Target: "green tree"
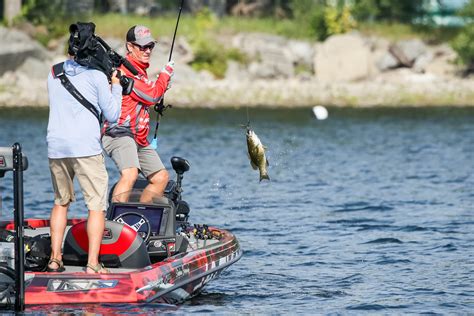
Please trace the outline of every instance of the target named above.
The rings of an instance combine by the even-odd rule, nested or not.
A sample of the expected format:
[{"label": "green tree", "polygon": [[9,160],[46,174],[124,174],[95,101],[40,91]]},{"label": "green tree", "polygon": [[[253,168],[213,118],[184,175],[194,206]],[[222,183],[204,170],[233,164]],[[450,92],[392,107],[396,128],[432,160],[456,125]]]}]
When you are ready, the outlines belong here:
[{"label": "green tree", "polygon": [[326,6],[325,11],[325,23],[327,27],[327,34],[331,35],[334,34],[340,34],[348,32],[355,28],[356,24],[352,16],[350,6],[343,3],[342,5],[338,4]]},{"label": "green tree", "polygon": [[291,10],[293,14],[293,18],[303,27],[307,27],[314,36],[319,40],[323,40],[329,36],[328,27],[326,23],[325,14],[326,0],[293,0],[290,6]]},{"label": "green tree", "polygon": [[62,18],[64,14],[63,6],[63,2],[60,0],[28,0],[23,3],[22,11],[23,15],[26,19],[34,24],[40,24],[49,25]]},{"label": "green tree", "polygon": [[467,71],[471,73],[474,69],[474,24],[471,23],[465,26],[459,35],[452,41],[452,45],[453,49],[457,52],[458,56],[458,63],[467,66]]},{"label": "green tree", "polygon": [[194,20],[195,25],[191,39],[191,43],[195,56],[194,60],[191,65],[196,70],[206,70],[210,72],[217,78],[223,78],[227,69],[227,59],[235,60],[242,63],[246,63],[246,57],[236,49],[227,49],[213,40],[207,31],[213,28],[217,22],[217,18],[213,12],[205,7],[197,13]]},{"label": "green tree", "polygon": [[418,1],[410,0],[399,0],[395,1],[389,0],[353,0],[354,6],[354,15],[358,21],[373,20],[395,22],[411,22],[414,18],[423,14],[423,1],[419,0]]},{"label": "green tree", "polygon": [[353,12],[353,16],[359,21],[373,21],[379,16],[380,12],[376,2],[378,0],[357,0],[359,1],[354,1]]},{"label": "green tree", "polygon": [[474,16],[474,1],[472,0],[470,0],[458,13],[458,15],[466,19],[466,22],[470,22]]},{"label": "green tree", "polygon": [[460,16],[465,18],[466,24],[458,35],[454,39],[451,43],[452,48],[457,52],[458,56],[457,62],[462,65],[466,65],[466,74],[474,71],[474,23],[473,19],[474,15],[474,0],[470,0],[470,1],[459,13]]}]

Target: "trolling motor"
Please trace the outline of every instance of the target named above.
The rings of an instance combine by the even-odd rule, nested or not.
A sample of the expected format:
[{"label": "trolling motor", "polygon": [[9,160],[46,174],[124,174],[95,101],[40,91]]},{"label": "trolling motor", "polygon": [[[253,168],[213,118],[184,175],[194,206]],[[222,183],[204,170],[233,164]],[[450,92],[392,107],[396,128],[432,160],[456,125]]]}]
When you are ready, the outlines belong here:
[{"label": "trolling motor", "polygon": [[23,173],[28,167],[28,162],[27,157],[22,155],[22,149],[20,143],[15,143],[11,148],[5,147],[0,147],[0,178],[3,178],[7,171],[13,171],[14,189],[14,216],[15,238],[15,311],[23,311],[25,307],[24,303],[25,293],[24,270],[25,272],[24,235],[23,229],[24,215],[23,184]]},{"label": "trolling motor", "polygon": [[188,161],[180,157],[171,157],[171,164],[177,175],[176,185],[173,192],[175,196],[172,197],[172,199],[176,204],[176,215],[177,221],[183,222],[187,221],[188,216],[190,211],[190,208],[187,202],[181,199],[183,174],[190,169],[190,165]]},{"label": "trolling motor", "polygon": [[188,171],[190,167],[190,165],[188,161],[187,160],[180,157],[172,157],[171,160],[171,164],[177,175],[177,188],[178,194],[177,199],[179,200],[181,199],[182,185],[182,181],[184,172]]}]

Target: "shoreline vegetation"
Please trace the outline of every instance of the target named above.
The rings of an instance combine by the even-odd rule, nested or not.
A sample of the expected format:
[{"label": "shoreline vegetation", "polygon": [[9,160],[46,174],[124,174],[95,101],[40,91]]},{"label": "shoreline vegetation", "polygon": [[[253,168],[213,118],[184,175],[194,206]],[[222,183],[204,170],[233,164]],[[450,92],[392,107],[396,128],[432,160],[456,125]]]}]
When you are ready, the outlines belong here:
[{"label": "shoreline vegetation", "polygon": [[[175,76],[172,88],[166,93],[166,102],[182,108],[235,108],[246,107],[287,108],[310,107],[318,104],[335,107],[434,107],[443,106],[474,107],[474,79],[461,75],[464,67],[458,65],[456,52],[447,44],[460,32],[450,28],[431,29],[394,23],[360,24],[358,30],[330,36],[318,42],[305,32],[298,32],[299,24],[285,19],[279,22],[274,18],[247,18],[225,17],[218,19],[208,12],[197,16],[184,15],[180,24],[173,58],[176,62]],[[50,66],[65,59],[67,29],[71,21],[64,21],[54,28],[64,30],[62,34],[48,32],[45,26],[36,26],[24,21],[10,28],[0,27],[0,41],[17,43],[0,49],[0,107],[48,107],[46,80]],[[86,19],[96,24],[96,33],[107,41],[120,54],[125,55],[123,37],[130,25],[141,24],[149,26],[160,41],[151,61],[150,77],[155,76],[167,60],[176,17],[168,15],[155,18],[114,14],[105,14]]]}]

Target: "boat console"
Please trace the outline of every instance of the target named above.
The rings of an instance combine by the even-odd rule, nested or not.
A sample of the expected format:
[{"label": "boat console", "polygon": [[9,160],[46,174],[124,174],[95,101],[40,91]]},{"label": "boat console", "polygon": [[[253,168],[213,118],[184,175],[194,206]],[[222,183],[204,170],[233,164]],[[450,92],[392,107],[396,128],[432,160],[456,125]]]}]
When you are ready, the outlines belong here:
[{"label": "boat console", "polygon": [[[146,202],[140,201],[145,194],[148,198],[152,193],[144,189],[139,189],[135,188],[127,194],[127,202],[111,202],[106,216],[107,220],[113,221],[127,225],[133,229],[143,238],[144,242],[147,246],[147,251],[153,263],[180,252],[186,251],[188,245],[187,239],[176,234],[177,225],[176,214],[177,210],[176,205],[171,199],[161,196],[155,196]],[[142,186],[141,180],[138,186]]]},{"label": "boat console", "polygon": [[[166,187],[164,196],[158,195],[146,189],[148,182],[144,179],[137,180],[132,190],[115,196],[109,195],[109,206],[106,216],[106,227],[99,256],[99,260],[107,267],[138,268],[144,267],[153,262],[160,261],[177,253],[186,252],[188,245],[188,239],[181,235],[177,234],[177,228],[187,221],[189,213],[189,207],[187,203],[181,200],[181,184],[184,172],[189,170],[189,164],[184,158],[174,157],[170,160],[177,175],[177,181],[170,180]],[[86,221],[73,225],[66,236],[63,250],[65,263],[73,265],[84,265],[87,261],[88,240],[86,230]],[[111,188],[112,193],[115,186]]]}]

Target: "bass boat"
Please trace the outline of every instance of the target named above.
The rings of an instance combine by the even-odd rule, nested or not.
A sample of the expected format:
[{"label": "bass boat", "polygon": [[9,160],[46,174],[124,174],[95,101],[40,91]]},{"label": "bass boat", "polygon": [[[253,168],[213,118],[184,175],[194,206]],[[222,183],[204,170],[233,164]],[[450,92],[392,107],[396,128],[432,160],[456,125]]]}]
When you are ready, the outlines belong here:
[{"label": "bass boat", "polygon": [[[7,171],[14,170],[15,221],[0,221],[0,234],[14,238],[16,243],[4,241],[0,243],[0,306],[15,306],[15,310],[22,310],[25,305],[95,303],[125,303],[154,302],[176,304],[197,295],[207,283],[216,278],[227,268],[241,258],[242,252],[237,238],[229,231],[205,225],[193,225],[188,222],[190,207],[181,197],[183,174],[191,167],[184,158],[174,157],[170,161],[177,176],[176,180],[170,180],[163,196],[157,196],[145,189],[147,183],[145,179],[138,180],[132,191],[113,197],[109,194],[109,205],[99,258],[110,273],[85,274],[88,244],[85,219],[69,219],[63,245],[64,272],[44,272],[50,254],[48,249],[50,240],[49,219],[23,219],[23,204],[22,171],[27,169],[27,158],[22,156],[20,144],[16,144],[11,148],[0,148],[0,178]],[[20,260],[14,261],[13,256],[25,257],[25,268]],[[24,244],[24,249],[13,245]],[[15,168],[15,163],[22,165]]]}]

